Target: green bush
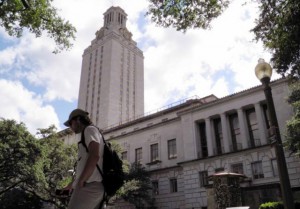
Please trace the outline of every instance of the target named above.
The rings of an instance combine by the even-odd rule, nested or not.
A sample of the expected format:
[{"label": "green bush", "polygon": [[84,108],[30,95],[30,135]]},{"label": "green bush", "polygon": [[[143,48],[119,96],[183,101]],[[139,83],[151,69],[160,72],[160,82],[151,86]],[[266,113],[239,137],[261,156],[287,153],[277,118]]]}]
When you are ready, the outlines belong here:
[{"label": "green bush", "polygon": [[[268,203],[264,203],[260,205],[259,209],[284,209],[283,203],[281,202],[266,202]],[[295,209],[300,209],[300,201],[296,201],[294,202],[295,204]]]},{"label": "green bush", "polygon": [[264,203],[260,205],[259,209],[284,209],[283,203],[281,202],[266,202],[268,203]]}]

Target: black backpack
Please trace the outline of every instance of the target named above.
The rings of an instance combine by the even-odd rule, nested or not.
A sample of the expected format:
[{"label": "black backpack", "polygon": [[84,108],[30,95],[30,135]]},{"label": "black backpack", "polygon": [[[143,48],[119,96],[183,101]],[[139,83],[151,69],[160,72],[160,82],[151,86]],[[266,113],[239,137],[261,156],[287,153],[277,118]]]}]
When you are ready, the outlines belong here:
[{"label": "black backpack", "polygon": [[[121,159],[119,157],[116,151],[115,151],[111,148],[110,144],[105,141],[103,135],[98,128],[99,131],[102,136],[104,144],[103,159],[103,172],[100,168],[98,164],[97,163],[97,168],[100,173],[102,177],[102,182],[104,186],[104,191],[106,195],[106,202],[111,197],[115,195],[118,189],[119,189],[123,186],[125,177],[122,167],[123,163]],[[84,135],[84,129],[81,135],[81,139],[80,143],[85,147],[87,152],[88,152],[88,148],[86,145]]]}]

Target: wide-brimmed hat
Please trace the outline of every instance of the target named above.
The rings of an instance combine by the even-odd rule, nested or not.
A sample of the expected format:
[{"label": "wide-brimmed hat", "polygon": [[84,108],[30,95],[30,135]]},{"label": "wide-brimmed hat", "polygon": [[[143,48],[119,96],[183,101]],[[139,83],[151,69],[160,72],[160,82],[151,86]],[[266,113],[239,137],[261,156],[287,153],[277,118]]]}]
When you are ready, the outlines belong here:
[{"label": "wide-brimmed hat", "polygon": [[70,114],[68,120],[65,122],[64,123],[65,126],[69,127],[71,125],[70,122],[71,120],[79,116],[89,117],[88,116],[89,113],[83,110],[78,108],[79,109],[74,109]]}]

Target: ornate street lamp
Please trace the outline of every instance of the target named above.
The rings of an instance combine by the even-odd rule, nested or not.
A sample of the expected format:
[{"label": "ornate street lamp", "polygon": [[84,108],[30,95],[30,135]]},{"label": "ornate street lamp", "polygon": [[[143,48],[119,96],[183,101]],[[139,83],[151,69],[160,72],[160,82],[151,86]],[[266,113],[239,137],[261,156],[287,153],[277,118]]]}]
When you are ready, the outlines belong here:
[{"label": "ornate street lamp", "polygon": [[255,73],[258,79],[260,80],[264,87],[264,91],[266,99],[269,116],[270,128],[270,133],[274,139],[275,150],[277,162],[280,181],[281,191],[283,197],[283,201],[285,209],[294,209],[294,204],[292,192],[286,163],[281,137],[274,105],[271,89],[269,85],[271,76],[272,74],[272,70],[271,66],[262,59],[259,59],[258,63],[255,68]]}]

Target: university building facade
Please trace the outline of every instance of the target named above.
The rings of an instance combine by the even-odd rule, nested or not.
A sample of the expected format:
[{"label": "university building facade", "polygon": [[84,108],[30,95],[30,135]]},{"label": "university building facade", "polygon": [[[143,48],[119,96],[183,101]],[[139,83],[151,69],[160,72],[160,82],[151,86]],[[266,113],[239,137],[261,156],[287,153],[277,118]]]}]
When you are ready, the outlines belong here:
[{"label": "university building facade", "polygon": [[[215,202],[211,189],[211,182],[207,177],[221,171],[244,174],[246,178],[241,182],[243,205],[248,205],[256,209],[260,203],[280,199],[281,195],[276,157],[272,139],[268,132],[269,125],[266,102],[262,86],[258,86],[221,98],[212,95],[202,98],[190,98],[171,105],[167,108],[149,115],[143,115],[144,110],[143,55],[131,38],[131,34],[126,28],[126,14],[120,7],[111,7],[104,15],[104,27],[99,30],[91,45],[84,51],[80,87],[78,107],[90,112],[94,123],[102,129],[106,140],[115,141],[123,147],[122,158],[132,163],[139,162],[151,173],[152,185],[152,194],[159,209],[210,209]],[[291,118],[293,111],[286,101],[289,92],[287,79],[279,79],[271,83],[275,107],[281,133],[284,141],[285,123]],[[295,197],[299,197],[300,181],[300,160],[286,152],[286,159],[290,181]],[[67,129],[61,132],[63,140],[67,143],[74,143],[76,137]],[[120,201],[109,208],[121,209],[134,208],[126,202]]]},{"label": "university building facade", "polygon": [[[122,157],[130,162],[141,162],[151,173],[153,188],[153,194],[158,208],[173,209],[205,209],[213,205],[214,199],[209,193],[212,184],[207,177],[221,171],[238,173],[243,174],[247,177],[241,182],[243,205],[247,205],[257,209],[260,203],[277,200],[281,197],[277,164],[275,152],[271,139],[268,135],[268,129],[269,125],[264,93],[262,85],[247,90],[219,99],[212,95],[205,98],[187,100],[183,103],[137,120],[104,131],[105,137],[109,140],[113,140],[119,143],[124,149]],[[290,119],[293,112],[285,100],[289,91],[287,81],[283,79],[271,83],[275,105],[281,133],[284,133],[286,121]],[[300,184],[300,160],[287,152],[286,159],[291,185],[295,195],[297,196]],[[114,208],[129,208],[125,202],[123,207],[120,205]]]}]

